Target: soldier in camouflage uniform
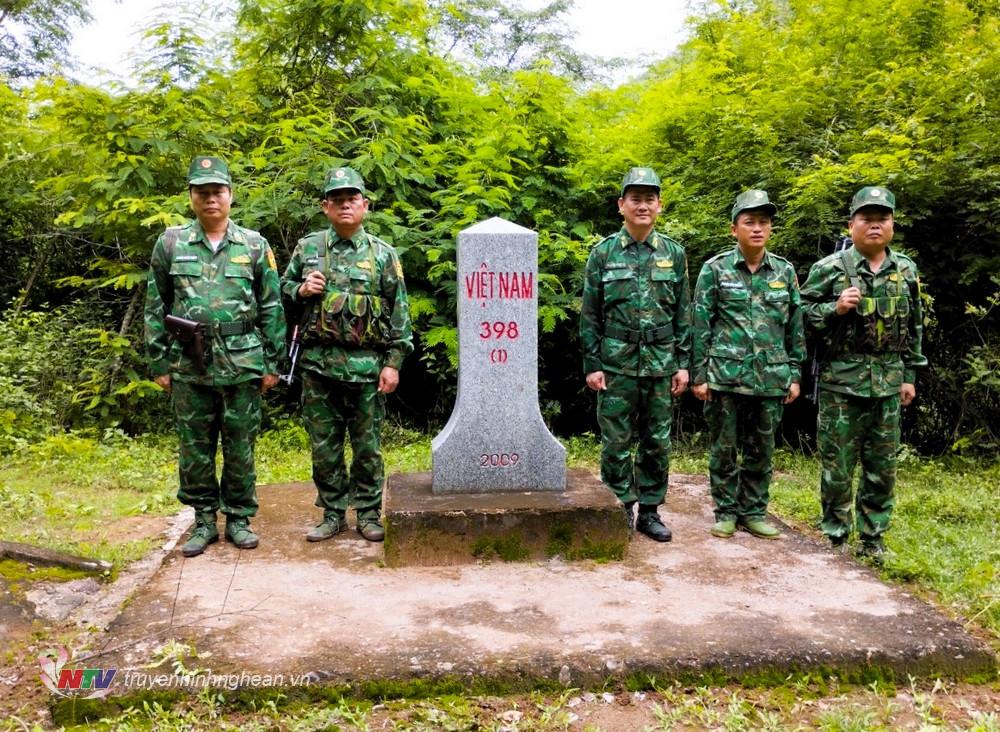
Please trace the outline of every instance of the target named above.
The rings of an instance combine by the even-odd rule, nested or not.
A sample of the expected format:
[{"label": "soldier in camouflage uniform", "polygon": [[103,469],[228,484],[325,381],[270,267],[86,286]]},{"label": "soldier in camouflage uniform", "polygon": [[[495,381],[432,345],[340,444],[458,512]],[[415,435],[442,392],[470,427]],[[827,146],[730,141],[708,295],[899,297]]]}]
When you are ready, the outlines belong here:
[{"label": "soldier in camouflage uniform", "polygon": [[[853,247],[826,257],[813,265],[801,291],[806,321],[822,341],[824,355],[819,385],[818,443],[822,461],[821,498],[823,511],[822,528],[835,547],[845,549],[851,531],[853,502],[857,530],[861,543],[858,553],[881,563],[885,550],[882,537],[887,528],[893,507],[901,408],[909,405],[915,397],[915,370],[928,364],[922,353],[922,310],[917,267],[910,258],[887,247],[893,236],[895,197],[887,188],[870,185],[859,190],[851,201],[849,227]],[[862,468],[856,499],[852,501],[853,472],[860,457]]]},{"label": "soldier in camouflage uniform", "polygon": [[700,273],[692,302],[692,393],[703,402],[712,440],[709,469],[716,521],[710,533],[721,538],[732,537],[738,526],[757,537],[776,540],[781,532],[765,520],[769,497],[775,434],[784,406],[798,398],[802,359],[805,355],[804,327],[795,269],[788,261],[765,250],[776,209],[765,191],[750,189],[737,198],[731,214],[731,233],[737,238],[737,246],[706,261]]},{"label": "soldier in camouflage uniform", "polygon": [[[303,418],[311,439],[314,481],[318,490],[317,506],[323,509],[323,520],[306,535],[309,541],[324,541],[347,528],[345,516],[352,493],[359,533],[368,541],[383,541],[384,531],[380,521],[383,471],[380,441],[385,396],[397,388],[402,361],[413,349],[409,312],[401,264],[393,247],[363,230],[362,222],[369,206],[362,177],[350,167],[332,169],[325,182],[322,208],[332,226],[300,239],[281,281],[285,296],[304,305],[302,366],[303,370]],[[344,454],[344,439],[349,432],[353,456],[348,476]]]},{"label": "soldier in camouflage uniform", "polygon": [[[685,251],[678,243],[653,229],[660,209],[660,181],[653,169],[633,167],[624,178],[618,203],[624,222],[623,229],[594,246],[586,266],[580,328],[587,386],[598,393],[597,415],[601,433],[601,478],[623,503],[629,525],[657,541],[668,542],[672,535],[656,512],[667,492],[673,400],[685,391],[688,382],[689,334],[688,323],[690,299]],[[634,461],[631,449],[639,442]],[[637,502],[638,518],[632,513]]]},{"label": "soldier in camouflage uniform", "polygon": [[[285,332],[276,262],[267,241],[257,232],[239,226],[228,218],[232,200],[231,180],[227,164],[218,157],[197,156],[188,171],[189,196],[196,220],[184,226],[168,228],[157,240],[152,251],[145,310],[145,339],[153,380],[172,395],[179,440],[179,501],[196,509],[196,526],[181,550],[186,557],[201,554],[207,545],[218,540],[216,513],[219,509],[226,515],[225,537],[243,550],[256,547],[259,539],[249,527],[249,518],[256,514],[254,445],[261,418],[261,393],[276,385],[279,355]],[[194,356],[190,348],[170,336],[165,323],[168,314],[196,322],[205,353],[201,359]],[[216,478],[215,457],[220,436],[223,456],[221,481]]]}]

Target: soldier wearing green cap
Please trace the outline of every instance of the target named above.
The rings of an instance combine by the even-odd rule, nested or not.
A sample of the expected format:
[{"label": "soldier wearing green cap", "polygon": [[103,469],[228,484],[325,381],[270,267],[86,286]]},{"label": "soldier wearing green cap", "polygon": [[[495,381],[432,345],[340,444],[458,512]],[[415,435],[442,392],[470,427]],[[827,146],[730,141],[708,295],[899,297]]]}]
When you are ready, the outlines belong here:
[{"label": "soldier wearing green cap", "polygon": [[693,298],[691,379],[693,395],[704,402],[711,438],[709,473],[716,520],[710,532],[719,537],[730,538],[739,527],[760,538],[777,539],[781,531],[766,521],[775,437],[784,406],[798,398],[802,362],[805,355],[804,324],[795,269],[791,263],[765,249],[777,210],[764,190],[748,190],[738,196],[731,212],[731,234],[736,238],[737,246],[708,260],[700,271]]},{"label": "soldier wearing green cap", "polygon": [[[313,478],[318,490],[317,506],[323,509],[323,519],[305,536],[310,542],[328,539],[347,528],[346,513],[353,493],[358,532],[368,541],[382,541],[381,507],[383,470],[380,442],[385,397],[397,388],[402,361],[413,349],[410,319],[402,268],[396,251],[387,243],[365,231],[362,222],[370,206],[362,177],[350,167],[337,167],[326,176],[321,207],[331,226],[300,239],[281,281],[285,296],[306,306],[302,326],[303,417],[312,444]],[[349,433],[353,456],[349,474],[345,464],[344,441]]]},{"label": "soldier wearing green cap", "polygon": [[[922,308],[917,267],[909,257],[888,247],[894,233],[895,195],[883,186],[865,186],[855,194],[850,205],[849,233],[854,246],[815,262],[801,291],[807,324],[822,341],[826,355],[819,377],[818,445],[822,462],[820,488],[823,513],[822,528],[834,546],[844,551],[854,522],[861,543],[858,553],[880,563],[885,553],[883,538],[892,514],[901,410],[914,400],[916,370],[928,364],[922,353]],[[852,501],[853,475],[858,460],[863,465],[856,496]]]},{"label": "soldier wearing green cap", "polygon": [[[217,510],[226,515],[225,537],[243,550],[257,547],[258,537],[249,527],[249,518],[256,514],[254,445],[261,418],[261,393],[277,385],[278,362],[285,331],[276,261],[267,241],[257,232],[239,226],[229,218],[232,201],[231,179],[226,161],[214,156],[196,156],[188,171],[189,198],[196,220],[183,226],[169,228],[157,239],[152,252],[145,309],[145,339],[153,380],[172,395],[179,440],[179,501],[195,508],[195,527],[181,550],[186,557],[201,554],[207,545],[218,540]],[[221,480],[216,477],[215,456],[220,438],[224,457]]]},{"label": "soldier wearing green cap", "polygon": [[[586,265],[580,327],[587,386],[598,393],[597,414],[601,432],[601,479],[624,504],[629,526],[657,541],[666,542],[673,536],[657,513],[667,492],[673,400],[687,388],[690,341],[688,323],[690,298],[685,251],[680,244],[653,229],[661,206],[659,177],[651,168],[635,167],[624,176],[618,206],[624,222],[621,230],[598,243],[591,252]],[[633,513],[638,503],[638,517]]]}]

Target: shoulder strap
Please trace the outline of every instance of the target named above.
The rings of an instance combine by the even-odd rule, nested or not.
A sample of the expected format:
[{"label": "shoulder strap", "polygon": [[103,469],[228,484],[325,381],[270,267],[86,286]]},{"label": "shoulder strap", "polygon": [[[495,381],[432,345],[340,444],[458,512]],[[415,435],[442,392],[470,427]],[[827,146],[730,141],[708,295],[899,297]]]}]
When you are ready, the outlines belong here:
[{"label": "shoulder strap", "polygon": [[327,275],[326,262],[326,256],[329,245],[329,229],[323,229],[321,238],[322,240],[320,245],[317,249],[318,268],[325,276]]},{"label": "shoulder strap", "polygon": [[377,242],[370,234],[367,234],[369,249],[369,258],[370,270],[374,279],[377,271],[376,250]]},{"label": "shoulder strap", "polygon": [[845,272],[847,275],[852,286],[860,290],[862,289],[861,282],[854,263],[849,253],[849,249],[842,249],[839,253]]}]

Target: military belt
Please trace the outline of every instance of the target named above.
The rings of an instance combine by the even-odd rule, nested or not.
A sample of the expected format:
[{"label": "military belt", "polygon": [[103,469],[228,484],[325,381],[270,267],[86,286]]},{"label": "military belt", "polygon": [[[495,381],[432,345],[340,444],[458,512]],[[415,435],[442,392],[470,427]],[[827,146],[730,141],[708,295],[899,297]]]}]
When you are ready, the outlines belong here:
[{"label": "military belt", "polygon": [[646,330],[635,330],[612,324],[606,324],[603,335],[634,344],[644,343],[649,344],[661,343],[670,340],[674,333],[672,323]]},{"label": "military belt", "polygon": [[222,336],[228,336],[248,334],[254,331],[254,324],[252,320],[246,319],[231,321],[206,323],[204,324],[208,332]]}]

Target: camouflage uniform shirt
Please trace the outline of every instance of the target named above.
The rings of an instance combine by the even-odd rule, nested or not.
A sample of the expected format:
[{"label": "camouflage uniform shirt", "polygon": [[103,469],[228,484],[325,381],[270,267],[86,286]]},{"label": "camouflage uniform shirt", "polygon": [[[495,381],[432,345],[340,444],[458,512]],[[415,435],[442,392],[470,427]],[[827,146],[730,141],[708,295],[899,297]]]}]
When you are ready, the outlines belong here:
[{"label": "camouflage uniform shirt", "polygon": [[[299,241],[282,278],[282,289],[287,297],[307,308],[320,306],[321,296],[301,299],[298,294],[299,287],[309,273],[323,267],[328,291],[334,288],[355,294],[382,298],[381,316],[387,323],[385,346],[378,348],[352,347],[334,343],[305,343],[300,360],[302,368],[335,380],[351,382],[369,382],[378,380],[381,369],[386,366],[399,370],[404,359],[413,349],[411,325],[402,268],[397,254],[390,245],[360,229],[349,239],[341,240],[331,226],[325,230],[311,233]],[[325,245],[326,253],[322,260],[319,254]]]},{"label": "camouflage uniform shirt", "polygon": [[[259,235],[230,221],[224,239],[214,253],[198,221],[179,227],[177,239],[172,248],[165,243],[165,233],[157,239],[152,252],[144,316],[145,337],[151,372],[154,377],[169,374],[174,380],[216,386],[241,383],[278,372],[278,361],[285,331],[278,275],[273,254],[266,240]],[[169,314],[207,324],[205,371],[199,371],[193,361],[182,352],[182,344],[172,340],[165,328],[164,317]],[[223,335],[218,324],[249,320],[253,326],[245,333]]]},{"label": "camouflage uniform shirt", "polygon": [[[898,394],[902,383],[915,383],[916,369],[928,365],[922,353],[922,309],[917,266],[908,256],[887,249],[885,260],[876,274],[872,272],[866,259],[852,246],[846,253],[854,263],[860,280],[863,299],[858,309],[839,317],[836,312],[836,302],[841,292],[852,285],[839,252],[814,263],[800,291],[807,324],[825,341],[829,349],[822,366],[819,388],[860,397],[884,397]],[[888,350],[866,342],[864,323],[858,311],[869,310],[882,321],[880,329],[897,322],[904,342]]]},{"label": "camouflage uniform shirt", "polygon": [[696,284],[693,300],[691,384],[708,384],[711,389],[757,396],[785,396],[792,383],[799,383],[805,348],[804,326],[797,280],[793,266],[783,258],[766,251],[758,269],[751,274],[739,246],[708,260],[703,266]]},{"label": "camouflage uniform shirt", "polygon": [[690,341],[688,325],[690,298],[685,251],[681,245],[655,230],[646,241],[636,242],[623,227],[618,233],[603,240],[591,251],[586,267],[581,316],[580,335],[584,353],[584,373],[604,371],[638,377],[672,376],[678,370],[688,368]]}]

